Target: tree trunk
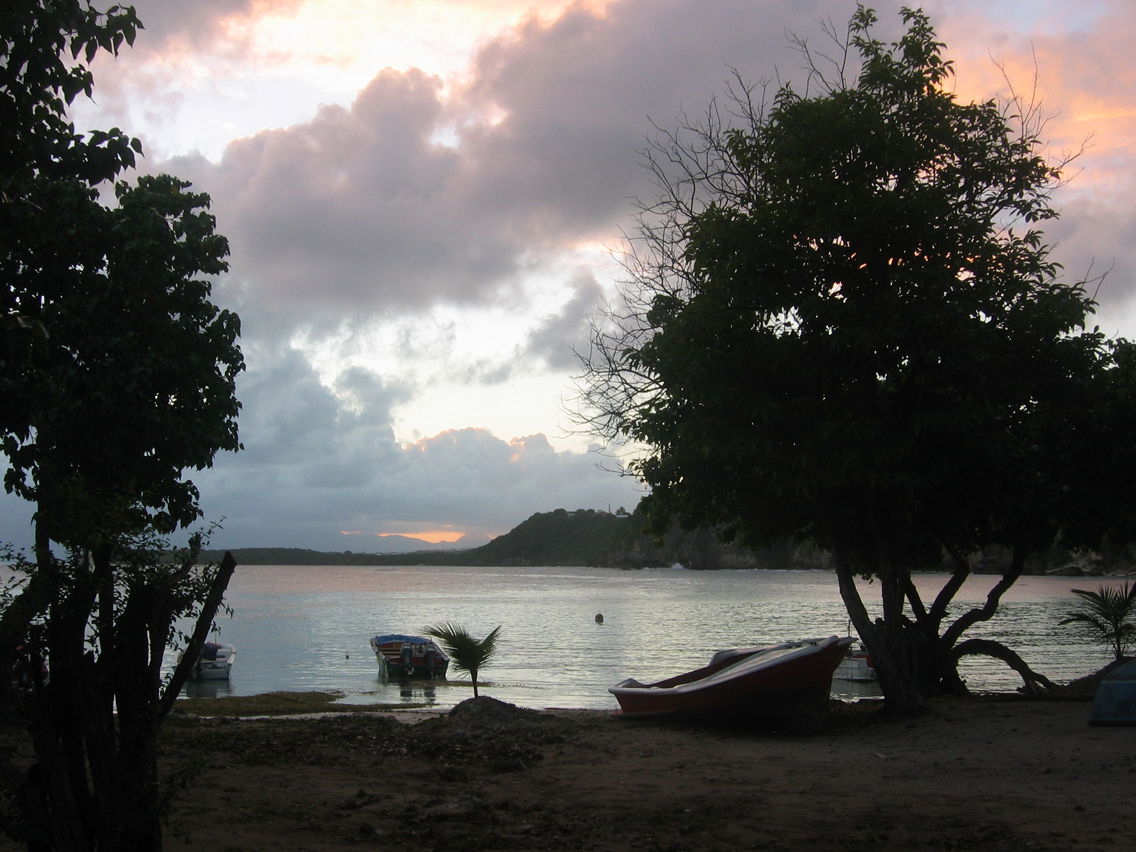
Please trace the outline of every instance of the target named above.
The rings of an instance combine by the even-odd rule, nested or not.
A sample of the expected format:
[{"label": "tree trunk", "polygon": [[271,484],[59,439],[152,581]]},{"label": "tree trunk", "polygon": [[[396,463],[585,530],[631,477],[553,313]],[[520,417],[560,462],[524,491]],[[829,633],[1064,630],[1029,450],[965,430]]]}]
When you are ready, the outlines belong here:
[{"label": "tree trunk", "polygon": [[834,561],[841,595],[853,624],[872,657],[881,688],[884,693],[886,711],[892,715],[902,716],[921,715],[927,711],[927,701],[912,676],[915,669],[906,645],[908,638],[881,622],[872,623],[855,583],[855,575],[844,556],[834,549]]},{"label": "tree trunk", "polygon": [[159,703],[159,718],[164,719],[172,708],[175,700],[188,679],[190,672],[197,661],[197,656],[210,629],[236,567],[235,559],[230,552],[226,551],[219,566],[218,571],[197,620],[194,632],[190,639],[185,653],[172,674]]},{"label": "tree trunk", "polygon": [[[106,604],[114,599],[112,553],[96,553],[94,571],[81,564],[67,585],[56,582],[49,614],[47,636],[51,665],[50,682],[34,693],[27,717],[37,760],[25,781],[29,849],[49,851],[123,850],[157,852],[161,849],[161,802],[157,766],[157,740],[160,727],[188,674],[188,666],[180,666],[162,695],[160,677],[161,651],[176,609],[184,576],[178,571],[166,586],[146,580],[129,587],[121,608]],[[198,650],[212,624],[237,563],[227,552],[200,611],[193,639]],[[92,613],[98,620],[99,656],[86,648],[86,629]]]}]

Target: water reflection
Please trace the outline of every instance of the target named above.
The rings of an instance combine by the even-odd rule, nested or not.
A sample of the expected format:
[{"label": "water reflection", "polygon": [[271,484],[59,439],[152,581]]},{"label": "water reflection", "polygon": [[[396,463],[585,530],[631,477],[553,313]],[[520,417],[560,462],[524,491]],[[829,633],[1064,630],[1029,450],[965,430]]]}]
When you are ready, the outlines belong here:
[{"label": "water reflection", "polygon": [[188,680],[183,691],[184,696],[190,698],[214,698],[230,696],[237,694],[230,680],[219,680]]},{"label": "water reflection", "polygon": [[832,682],[830,695],[834,698],[847,701],[854,701],[867,698],[882,698],[882,691],[877,681],[856,681],[834,678]]},{"label": "water reflection", "polygon": [[430,680],[420,680],[402,679],[398,681],[399,696],[405,702],[424,703],[430,705],[437,704],[436,681]]}]

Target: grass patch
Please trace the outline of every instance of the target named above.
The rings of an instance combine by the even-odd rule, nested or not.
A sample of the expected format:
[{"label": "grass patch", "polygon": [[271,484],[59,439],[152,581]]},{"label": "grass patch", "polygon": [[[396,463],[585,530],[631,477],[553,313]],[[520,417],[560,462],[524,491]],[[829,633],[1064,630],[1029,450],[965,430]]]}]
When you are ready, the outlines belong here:
[{"label": "grass patch", "polygon": [[175,703],[174,712],[197,716],[224,716],[231,717],[293,715],[332,712],[364,712],[387,711],[427,706],[423,704],[347,704],[335,703],[344,696],[342,692],[311,691],[307,692],[274,692],[251,696],[230,696],[214,698],[181,698]]}]

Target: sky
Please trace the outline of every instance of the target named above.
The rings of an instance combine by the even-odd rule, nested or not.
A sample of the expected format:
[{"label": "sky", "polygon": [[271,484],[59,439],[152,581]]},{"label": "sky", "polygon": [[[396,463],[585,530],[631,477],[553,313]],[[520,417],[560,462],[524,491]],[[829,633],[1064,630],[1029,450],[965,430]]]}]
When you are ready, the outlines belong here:
[{"label": "sky", "polygon": [[[78,130],[118,126],[144,141],[143,171],[175,173],[211,196],[218,230],[231,241],[230,272],[214,285],[214,301],[240,314],[247,369],[238,382],[244,452],[218,455],[213,469],[192,473],[216,547],[279,546],[376,553],[396,549],[395,535],[475,547],[534,514],[559,508],[632,509],[644,492],[633,478],[618,474],[619,458],[572,425],[576,352],[586,345],[588,320],[616,292],[624,274],[614,260],[633,221],[633,199],[652,193],[640,155],[655,126],[671,128],[721,94],[734,71],[750,82],[801,80],[801,58],[791,45],[793,34],[825,49],[824,21],[843,27],[856,5],[840,0],[287,0],[135,0],[144,28],[132,49],[96,60],[94,99],[73,109]],[[1012,90],[1040,102],[1052,159],[1081,150],[1054,200],[1063,217],[1045,229],[1055,255],[1073,280],[1108,273],[1095,293],[1100,306],[1094,321],[1109,335],[1136,336],[1132,246],[1136,243],[1136,67],[1130,58],[1136,6],[1125,0],[940,0],[923,4],[957,69],[952,86],[966,100],[1005,96]],[[6,495],[0,499],[0,538],[24,546],[30,538],[28,506]],[[879,2],[881,37],[898,32],[897,3]]]}]

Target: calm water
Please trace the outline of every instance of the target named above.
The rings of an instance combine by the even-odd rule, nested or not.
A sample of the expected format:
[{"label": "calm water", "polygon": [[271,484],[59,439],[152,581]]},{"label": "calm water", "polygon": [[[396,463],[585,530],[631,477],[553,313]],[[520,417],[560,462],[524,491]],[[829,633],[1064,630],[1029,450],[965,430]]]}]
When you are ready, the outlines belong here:
[{"label": "calm water", "polygon": [[[427,625],[451,620],[479,637],[502,624],[497,654],[480,675],[485,694],[525,707],[617,708],[606,688],[628,676],[650,681],[705,664],[714,650],[848,632],[847,618],[831,573],[783,571],[690,571],[675,567],[632,571],[580,568],[328,567],[243,566],[236,571],[227,598],[234,616],[221,616],[215,637],[238,647],[237,659],[229,683],[191,684],[189,694],[248,695],[271,691],[340,690],[351,702],[430,703],[447,708],[473,695],[467,675],[454,672],[448,681],[406,688],[381,681],[367,639],[378,632],[420,632]],[[1072,586],[1095,588],[1098,580],[1027,576],[1012,589],[995,619],[967,634],[1001,639],[1016,649],[1034,669],[1062,682],[1095,670],[1108,661],[1108,653],[1057,622],[1075,603]],[[964,663],[963,672],[973,690],[1014,690],[1021,681],[1000,663],[979,659]],[[956,600],[955,613],[982,601],[996,577],[970,580]],[[833,692],[842,697],[871,694],[871,688],[836,680]],[[927,574],[917,581],[926,599],[946,578]],[[866,598],[874,598],[876,589],[864,587]]]}]

